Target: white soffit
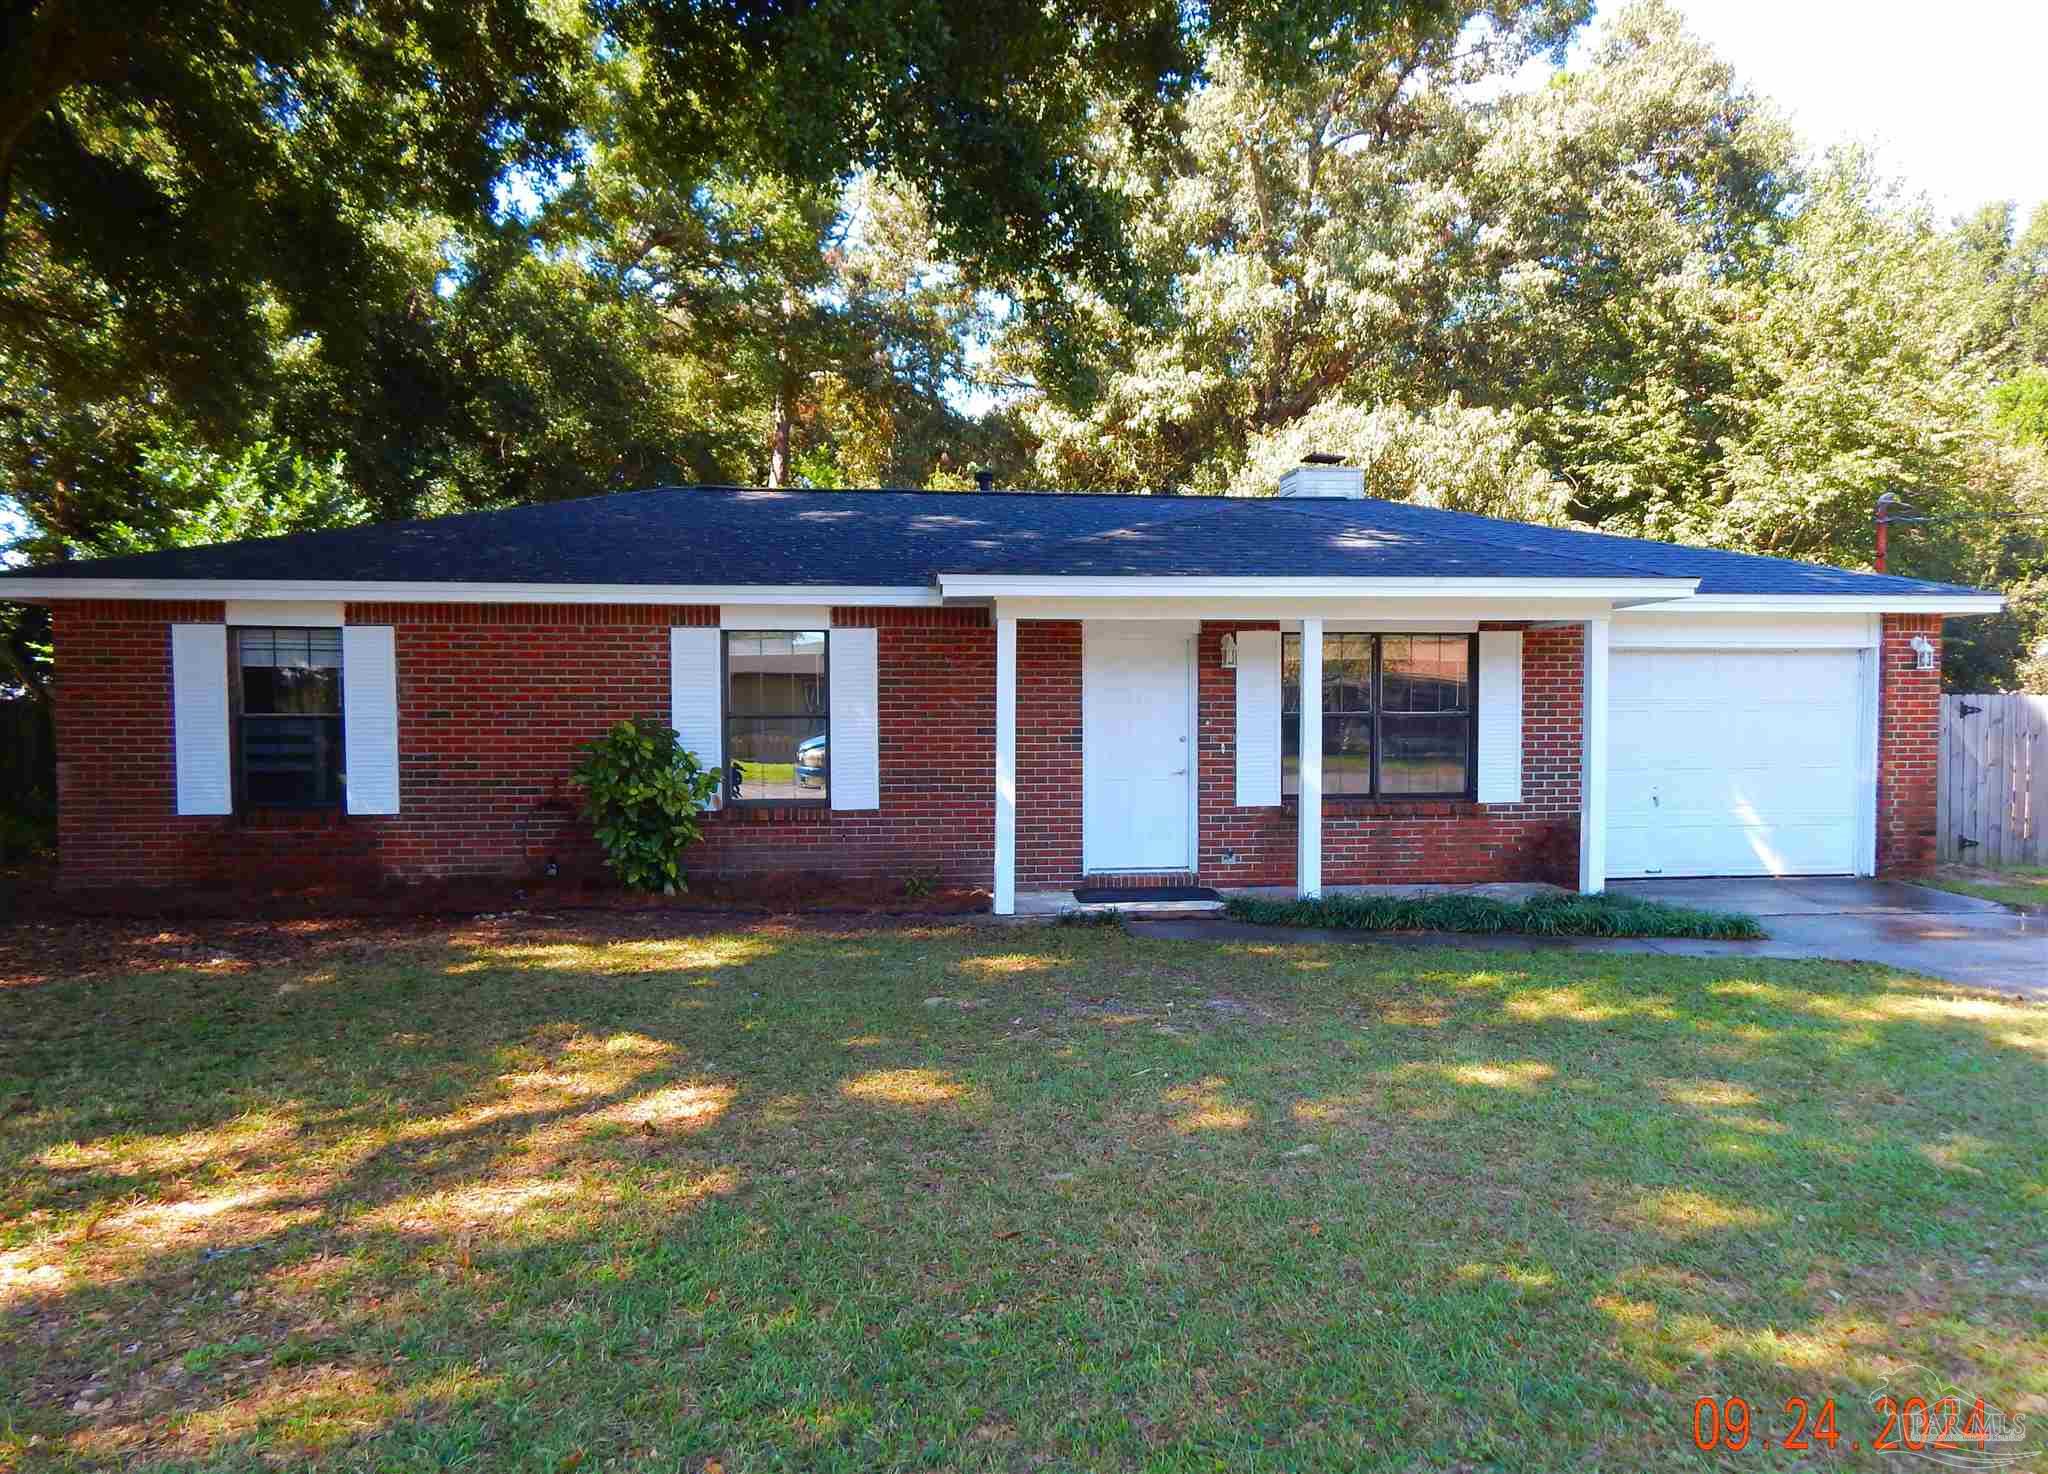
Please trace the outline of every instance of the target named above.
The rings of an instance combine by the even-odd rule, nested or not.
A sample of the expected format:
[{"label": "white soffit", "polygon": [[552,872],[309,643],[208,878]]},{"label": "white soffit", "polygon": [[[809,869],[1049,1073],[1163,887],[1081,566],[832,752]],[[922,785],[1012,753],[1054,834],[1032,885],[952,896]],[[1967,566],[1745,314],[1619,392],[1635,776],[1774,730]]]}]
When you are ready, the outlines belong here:
[{"label": "white soffit", "polygon": [[[1472,633],[1477,631],[1479,622],[1476,618],[1454,619],[1423,617],[1366,619],[1333,617],[1324,620],[1324,633]],[[1298,634],[1300,620],[1282,621],[1284,627]]]},{"label": "white soffit", "polygon": [[344,624],[344,603],[339,601],[279,600],[254,600],[232,599],[225,603],[225,623],[232,626],[273,626],[338,627]]},{"label": "white soffit", "polygon": [[1613,617],[1610,641],[1615,648],[1708,649],[1712,648],[1843,649],[1869,648],[1877,643],[1880,618],[1869,613],[1783,613],[1699,611],[1685,606],[1667,610],[1622,612]]},{"label": "white soffit", "polygon": [[829,630],[831,626],[831,606],[815,604],[736,604],[721,610],[720,628],[727,630]]}]

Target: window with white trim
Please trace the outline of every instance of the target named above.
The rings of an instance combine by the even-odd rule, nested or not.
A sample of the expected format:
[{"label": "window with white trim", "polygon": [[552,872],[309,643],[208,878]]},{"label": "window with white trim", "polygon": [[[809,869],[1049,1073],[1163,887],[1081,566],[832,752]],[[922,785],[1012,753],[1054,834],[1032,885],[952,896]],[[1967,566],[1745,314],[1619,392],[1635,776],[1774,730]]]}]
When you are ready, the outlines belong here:
[{"label": "window with white trim", "polygon": [[[1372,796],[1392,798],[1466,798],[1472,795],[1475,769],[1475,683],[1477,636],[1468,634],[1380,634],[1326,632],[1323,653],[1323,791],[1326,796]],[[1281,787],[1283,795],[1299,795],[1301,735],[1301,635],[1288,632],[1281,640]]]},{"label": "window with white trim", "polygon": [[343,797],[342,631],[336,627],[238,627],[231,631],[233,747],[238,807],[338,807]]},{"label": "window with white trim", "polygon": [[828,631],[822,630],[726,631],[726,795],[733,804],[824,804],[829,798]]}]

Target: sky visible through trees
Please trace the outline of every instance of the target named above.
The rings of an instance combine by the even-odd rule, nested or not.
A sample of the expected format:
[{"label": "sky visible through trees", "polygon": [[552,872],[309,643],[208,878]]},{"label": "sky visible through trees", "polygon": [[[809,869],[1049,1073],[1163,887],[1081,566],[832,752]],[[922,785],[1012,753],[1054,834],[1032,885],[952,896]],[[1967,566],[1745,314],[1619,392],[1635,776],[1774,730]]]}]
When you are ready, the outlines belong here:
[{"label": "sky visible through trees", "polygon": [[[674,483],[970,488],[978,466],[1012,487],[1261,495],[1307,450],[1350,456],[1379,496],[1868,567],[1871,504],[1893,490],[1933,518],[1894,540],[1894,570],[2007,589],[2013,612],[1959,632],[1948,677],[1966,690],[2048,680],[2048,208],[1937,212],[1852,147],[1820,152],[1663,0],[1592,10],[1589,0],[1392,0],[1361,6],[1135,4],[834,7],[492,0],[463,25],[411,0],[344,9],[285,0],[259,26],[212,0],[161,6],[38,5],[6,59],[19,86],[0,120],[0,440],[18,558],[66,557]],[[4,634],[17,673],[40,661],[36,616],[15,613]]]}]

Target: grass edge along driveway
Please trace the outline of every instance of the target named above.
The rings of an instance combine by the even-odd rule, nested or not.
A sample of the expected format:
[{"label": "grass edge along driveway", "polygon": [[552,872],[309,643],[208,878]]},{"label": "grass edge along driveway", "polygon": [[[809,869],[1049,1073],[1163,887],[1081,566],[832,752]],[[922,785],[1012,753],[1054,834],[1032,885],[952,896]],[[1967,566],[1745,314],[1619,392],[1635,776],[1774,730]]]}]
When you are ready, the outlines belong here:
[{"label": "grass edge along driveway", "polygon": [[1920,879],[1920,883],[1939,889],[1993,901],[2025,911],[2048,912],[2048,866],[2020,866],[1996,869],[1962,866],[1943,866]]},{"label": "grass edge along driveway", "polygon": [[[2048,1012],[1863,967],[1740,959],[1507,955],[1143,941],[1108,928],[664,932],[658,916],[571,923],[532,917],[441,928],[311,927],[298,951],[258,952],[251,934],[132,930],[97,976],[0,990],[0,1468],[685,1470],[1885,1468],[1872,1396],[1955,1387],[2048,1427]],[[1698,1451],[1691,1417],[1698,1397],[1745,1399],[1757,1438],[1784,1439],[1787,1399],[1835,1400],[1836,1448]]]}]

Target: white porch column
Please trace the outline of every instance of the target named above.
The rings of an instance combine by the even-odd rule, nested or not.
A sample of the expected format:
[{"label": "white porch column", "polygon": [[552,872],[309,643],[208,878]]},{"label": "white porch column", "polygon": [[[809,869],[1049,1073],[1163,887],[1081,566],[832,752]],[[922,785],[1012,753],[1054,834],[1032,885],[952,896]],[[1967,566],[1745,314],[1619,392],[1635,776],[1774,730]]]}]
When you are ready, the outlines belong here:
[{"label": "white porch column", "polygon": [[1589,895],[1605,890],[1607,866],[1606,852],[1608,805],[1610,704],[1609,659],[1611,622],[1606,616],[1587,620],[1584,627],[1584,672],[1582,717],[1581,830],[1578,890]]},{"label": "white porch column", "polygon": [[1301,898],[1319,897],[1322,887],[1322,826],[1323,726],[1322,717],[1323,619],[1318,617],[1302,619],[1300,674],[1301,690],[1297,878],[1297,892]]},{"label": "white porch column", "polygon": [[996,619],[995,806],[993,890],[993,913],[999,915],[1015,914],[1016,731],[1017,657],[1017,619],[998,614]]}]

